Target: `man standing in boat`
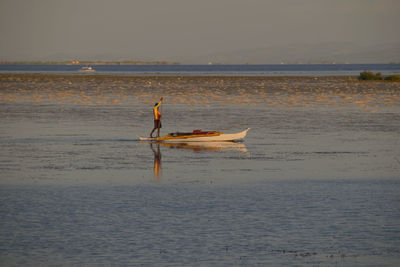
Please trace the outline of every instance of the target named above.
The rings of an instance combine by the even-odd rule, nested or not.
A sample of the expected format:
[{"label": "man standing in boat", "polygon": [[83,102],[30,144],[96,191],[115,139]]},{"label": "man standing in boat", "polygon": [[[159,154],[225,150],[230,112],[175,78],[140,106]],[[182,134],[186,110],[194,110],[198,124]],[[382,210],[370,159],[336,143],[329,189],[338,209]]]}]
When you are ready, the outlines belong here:
[{"label": "man standing in boat", "polygon": [[160,128],[162,127],[161,120],[162,115],[161,114],[159,110],[159,108],[163,100],[163,97],[161,97],[159,102],[155,104],[154,109],[153,107],[154,123],[154,127],[150,134],[150,137],[153,138],[153,133],[157,128],[157,137],[161,136],[160,135]]}]

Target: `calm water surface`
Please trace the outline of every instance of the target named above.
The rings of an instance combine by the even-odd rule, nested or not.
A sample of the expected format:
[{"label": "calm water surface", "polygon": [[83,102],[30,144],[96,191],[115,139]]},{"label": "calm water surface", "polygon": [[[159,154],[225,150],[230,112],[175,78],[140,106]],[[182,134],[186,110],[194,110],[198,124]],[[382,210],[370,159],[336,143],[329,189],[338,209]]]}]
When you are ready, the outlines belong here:
[{"label": "calm water surface", "polygon": [[[190,76],[194,75],[209,76],[344,76],[358,76],[360,72],[367,70],[375,72],[380,72],[385,75],[400,74],[400,64],[276,64],[254,65],[250,64],[246,65],[242,65],[98,65],[92,66],[96,73],[100,74],[159,75],[167,76],[184,75]],[[64,65],[16,64],[0,64],[0,73],[79,73],[80,69],[85,66],[79,65]]]},{"label": "calm water surface", "polygon": [[2,265],[121,265],[169,265],[173,266],[192,265],[230,266],[235,265],[287,265],[396,266],[399,262],[399,185],[397,181],[302,180],[276,181],[227,185],[193,184],[147,184],[123,186],[108,185],[96,186],[17,186],[9,185],[1,187],[1,257]]},{"label": "calm water surface", "polygon": [[163,108],[163,133],[192,129],[236,131],[250,127],[248,135],[243,143],[204,145],[183,144],[171,146],[138,142],[137,135],[149,135],[152,126],[151,109],[147,104],[127,105],[79,105],[54,103],[6,102],[0,104],[0,266],[81,265],[240,266],[266,265],[377,266],[398,266],[400,262],[400,155],[399,146],[400,118],[398,106],[367,112],[353,107],[273,108],[243,105],[171,105],[167,98]]}]

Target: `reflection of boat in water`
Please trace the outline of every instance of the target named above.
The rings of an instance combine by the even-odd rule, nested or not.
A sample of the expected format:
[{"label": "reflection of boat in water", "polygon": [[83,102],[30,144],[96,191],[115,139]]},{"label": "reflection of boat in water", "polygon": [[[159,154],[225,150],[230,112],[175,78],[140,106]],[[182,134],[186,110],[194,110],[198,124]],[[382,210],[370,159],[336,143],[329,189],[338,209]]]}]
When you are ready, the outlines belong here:
[{"label": "reflection of boat in water", "polygon": [[234,150],[242,152],[247,152],[247,149],[244,143],[234,142],[229,142],[223,141],[221,142],[193,142],[171,143],[162,142],[158,143],[165,147],[181,149],[191,149],[195,151],[215,151],[230,150]]},{"label": "reflection of boat in water", "polygon": [[[237,151],[248,154],[248,151],[244,143],[240,142],[230,142],[224,141],[216,142],[218,141],[210,142],[174,142],[172,143],[166,142],[143,141],[139,143],[145,143],[150,144],[150,147],[154,155],[154,176],[155,180],[159,180],[162,176],[162,167],[161,153],[160,146],[167,147],[171,149],[187,149],[195,151],[195,152],[200,151],[219,151],[228,150]],[[156,149],[152,146],[156,144]]]},{"label": "reflection of boat in water", "polygon": [[92,67],[88,66],[86,66],[82,67],[79,71],[84,72],[94,72],[95,71]]},{"label": "reflection of boat in water", "polygon": [[188,142],[215,142],[236,141],[243,140],[250,128],[247,129],[238,133],[227,134],[225,133],[214,131],[207,131],[195,130],[192,132],[177,132],[168,134],[161,137],[155,138],[145,137],[139,136],[139,139],[143,141],[152,141],[165,142],[174,143],[179,142],[177,143]]}]

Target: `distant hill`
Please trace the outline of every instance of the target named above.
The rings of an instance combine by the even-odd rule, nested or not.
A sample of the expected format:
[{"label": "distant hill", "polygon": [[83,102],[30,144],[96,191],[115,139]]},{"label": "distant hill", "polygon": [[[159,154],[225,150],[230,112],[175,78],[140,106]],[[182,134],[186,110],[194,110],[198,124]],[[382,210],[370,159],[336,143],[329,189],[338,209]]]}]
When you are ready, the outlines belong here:
[{"label": "distant hill", "polygon": [[361,64],[366,63],[400,63],[400,43],[368,47],[361,46],[350,43],[323,43],[318,45],[305,44],[301,44],[281,46],[273,46],[262,48],[233,51],[229,52],[215,53],[206,55],[173,59],[177,61],[188,64],[192,63],[199,64],[206,64],[210,62],[214,63],[229,64],[278,64],[282,63],[289,64],[297,64],[302,63],[306,64],[341,63],[357,63]]}]

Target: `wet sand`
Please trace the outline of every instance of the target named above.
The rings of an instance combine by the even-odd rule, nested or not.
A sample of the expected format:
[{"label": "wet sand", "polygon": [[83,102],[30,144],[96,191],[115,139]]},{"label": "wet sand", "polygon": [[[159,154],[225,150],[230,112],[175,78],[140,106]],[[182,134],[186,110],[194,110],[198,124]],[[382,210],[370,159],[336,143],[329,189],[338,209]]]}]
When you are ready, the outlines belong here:
[{"label": "wet sand", "polygon": [[322,106],[339,107],[348,106],[367,112],[375,112],[381,109],[400,105],[400,82],[372,81],[358,81],[356,77],[229,77],[149,76],[91,75],[23,74],[0,74],[0,102],[29,102],[86,105],[125,105],[140,104],[151,105],[158,99],[163,96],[168,104],[202,105],[206,107],[212,104],[223,105],[242,105],[290,108],[302,107],[309,108],[317,108]]}]

